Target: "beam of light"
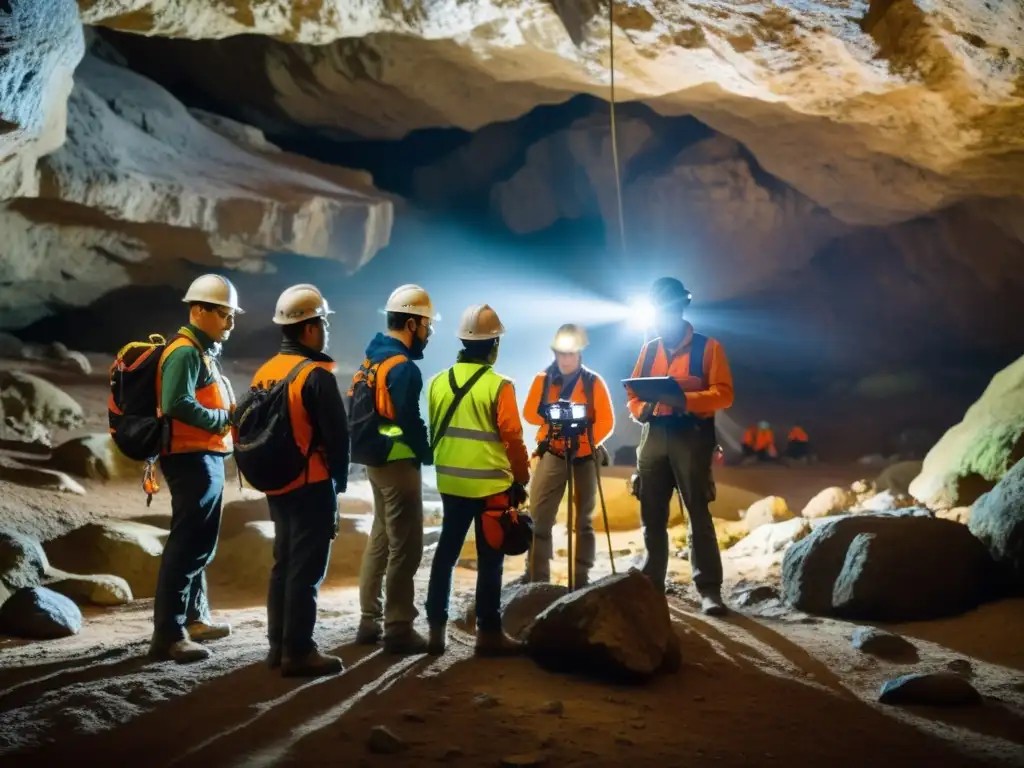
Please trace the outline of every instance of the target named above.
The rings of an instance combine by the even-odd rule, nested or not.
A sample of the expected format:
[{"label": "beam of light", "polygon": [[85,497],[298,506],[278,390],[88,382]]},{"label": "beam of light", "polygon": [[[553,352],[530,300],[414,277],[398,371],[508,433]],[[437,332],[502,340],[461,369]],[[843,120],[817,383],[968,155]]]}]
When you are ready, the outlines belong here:
[{"label": "beam of light", "polygon": [[652,302],[648,299],[644,297],[635,297],[626,305],[627,311],[627,316],[625,320],[629,329],[635,331],[645,331],[652,327],[654,322],[656,310]]}]

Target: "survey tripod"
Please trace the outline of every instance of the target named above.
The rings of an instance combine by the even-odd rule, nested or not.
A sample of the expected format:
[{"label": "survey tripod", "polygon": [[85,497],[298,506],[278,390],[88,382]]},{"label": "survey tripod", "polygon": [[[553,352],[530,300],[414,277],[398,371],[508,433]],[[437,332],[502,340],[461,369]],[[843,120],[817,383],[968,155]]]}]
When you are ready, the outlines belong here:
[{"label": "survey tripod", "polygon": [[[564,461],[566,469],[567,526],[568,587],[570,592],[575,589],[575,562],[574,539],[575,522],[574,507],[575,500],[574,463],[578,455],[581,434],[586,434],[591,448],[591,459],[595,469],[596,482],[603,519],[612,573],[617,574],[615,563],[606,504],[601,481],[600,462],[593,439],[592,425],[587,415],[587,405],[561,400],[547,406],[545,414],[549,429],[548,440],[562,439],[565,443]],[[530,547],[530,580],[534,578],[534,566],[535,546]]]}]

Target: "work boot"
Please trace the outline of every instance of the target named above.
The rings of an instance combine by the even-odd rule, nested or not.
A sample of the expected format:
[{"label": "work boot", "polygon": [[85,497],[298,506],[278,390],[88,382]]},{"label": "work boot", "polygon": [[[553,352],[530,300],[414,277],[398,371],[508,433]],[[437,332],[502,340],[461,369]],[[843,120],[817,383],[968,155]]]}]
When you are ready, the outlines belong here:
[{"label": "work boot", "polygon": [[205,660],[211,656],[210,651],[186,637],[168,644],[155,639],[151,643],[149,654],[151,658],[158,660],[172,660],[180,664],[186,664]]},{"label": "work boot", "polygon": [[507,656],[519,654],[524,650],[524,644],[510,636],[501,629],[484,631],[478,629],[475,646],[475,654],[482,656]]},{"label": "work boot", "polygon": [[394,632],[384,634],[384,648],[389,653],[399,655],[414,655],[428,652],[428,640],[410,626]]},{"label": "work boot", "polygon": [[199,621],[195,621],[186,625],[186,629],[192,641],[199,642],[204,642],[226,638],[231,635],[231,626],[227,623],[219,623]]},{"label": "work boot", "polygon": [[375,645],[383,638],[383,628],[379,622],[366,619],[361,619],[356,634],[356,643],[362,645]]},{"label": "work boot", "polygon": [[266,659],[266,663],[269,669],[273,670],[281,667],[282,659],[282,652],[280,646],[271,644]]},{"label": "work boot", "polygon": [[445,652],[447,639],[447,629],[445,624],[430,625],[427,653],[431,655],[441,655]]},{"label": "work boot", "polygon": [[708,591],[700,593],[702,613],[709,616],[723,616],[728,613],[728,609],[723,600],[719,590]]},{"label": "work boot", "polygon": [[315,646],[310,652],[303,656],[297,658],[283,657],[281,661],[282,677],[317,677],[338,674],[344,670],[343,660],[338,657],[322,654]]}]

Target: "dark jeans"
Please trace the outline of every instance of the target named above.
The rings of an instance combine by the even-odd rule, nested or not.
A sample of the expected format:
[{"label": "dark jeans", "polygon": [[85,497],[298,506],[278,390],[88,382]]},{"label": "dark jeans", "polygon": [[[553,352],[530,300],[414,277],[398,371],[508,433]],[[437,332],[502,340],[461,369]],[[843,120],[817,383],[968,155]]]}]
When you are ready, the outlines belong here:
[{"label": "dark jeans", "polygon": [[442,625],[448,622],[453,573],[470,527],[474,524],[478,564],[476,587],[477,628],[485,632],[501,630],[500,606],[504,556],[487,544],[482,530],[481,517],[485,509],[485,498],[470,498],[441,494],[443,506],[442,530],[431,568],[426,604],[426,613],[429,625]]},{"label": "dark jeans", "polygon": [[688,539],[693,582],[700,592],[719,590],[723,579],[721,557],[709,505],[714,492],[710,481],[712,457],[715,445],[714,438],[694,429],[681,429],[668,422],[664,423],[655,420],[645,426],[638,453],[638,469],[640,480],[641,519],[647,554],[643,571],[659,589],[664,589],[669,557],[667,527],[673,495],[678,487],[686,508],[688,524]]},{"label": "dark jeans", "polygon": [[787,445],[785,453],[786,457],[794,459],[799,459],[807,457],[810,453],[810,447],[808,442],[804,441],[790,441]]},{"label": "dark jeans", "polygon": [[195,621],[210,622],[205,569],[214,558],[220,529],[225,479],[224,456],[206,453],[184,453],[160,457],[160,467],[170,491],[172,509],[171,528],[162,554],[154,604],[154,636],[162,643],[172,643],[186,637],[185,624]]},{"label": "dark jeans", "polygon": [[284,657],[299,658],[316,648],[313,638],[319,589],[326,576],[332,541],[336,535],[338,507],[334,483],[329,480],[305,486],[285,494],[268,497],[271,517],[275,525],[274,555],[275,561],[270,577],[267,605],[268,611],[268,639],[272,647],[280,648]]}]

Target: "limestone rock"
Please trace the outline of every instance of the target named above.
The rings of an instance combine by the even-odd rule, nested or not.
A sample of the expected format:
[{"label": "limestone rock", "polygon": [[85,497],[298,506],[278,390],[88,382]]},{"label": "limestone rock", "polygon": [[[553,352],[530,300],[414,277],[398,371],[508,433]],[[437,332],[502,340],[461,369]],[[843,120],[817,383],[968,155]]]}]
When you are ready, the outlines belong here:
[{"label": "limestone rock", "polygon": [[44,587],[30,587],[18,590],[0,606],[0,632],[19,637],[34,639],[55,639],[75,635],[81,630],[82,622],[81,612],[74,602],[60,594]]},{"label": "limestone rock", "polygon": [[64,473],[48,469],[23,465],[3,459],[0,463],[0,479],[16,485],[79,495],[85,495],[86,491],[79,483]]},{"label": "limestone rock", "polygon": [[916,506],[914,499],[902,494],[894,494],[891,490],[886,490],[859,500],[852,512],[870,512],[879,513],[908,508]]},{"label": "limestone rock", "polygon": [[[995,197],[1020,193],[1021,166],[1014,153],[1024,142],[1014,118],[1020,100],[1014,89],[1024,48],[1017,31],[1024,23],[1024,9],[1018,4],[932,4],[897,2],[872,6],[861,16],[845,4],[773,4],[743,11],[668,3],[616,8],[615,44],[618,97],[623,101],[645,99],[667,114],[689,114],[749,147],[764,168],[849,222],[890,223],[971,195]],[[187,76],[210,97],[250,103],[273,119],[396,139],[417,128],[454,125],[472,130],[582,91],[604,96],[607,89],[608,35],[606,16],[595,7],[532,1],[352,5],[344,0],[326,0],[296,9],[294,2],[245,0],[227,5],[191,0],[156,6],[147,0],[83,0],[83,20],[151,36],[218,39],[200,46],[138,46],[180,76]]]},{"label": "limestone rock", "polygon": [[379,725],[372,728],[369,735],[367,743],[368,749],[372,752],[378,754],[396,754],[406,749],[408,745],[390,729],[383,725]]},{"label": "limestone rock", "polygon": [[[502,627],[510,636],[522,640],[530,626],[543,611],[568,593],[568,588],[562,585],[545,583],[530,583],[514,582],[503,587],[501,595],[501,606]],[[475,603],[469,606],[463,618],[463,624],[467,631],[475,631],[476,623]]]},{"label": "limestone rock", "polygon": [[914,621],[953,615],[973,608],[993,594],[993,564],[983,545],[960,524],[929,517],[916,517],[912,514],[860,515],[829,519],[786,552],[782,572],[783,594],[790,605],[808,613],[882,621]]},{"label": "limestone rock", "polygon": [[991,489],[1024,454],[1024,356],[994,376],[980,398],[967,411],[962,421],[947,432],[925,457],[921,472],[910,485],[910,493],[929,508],[946,508],[970,505],[986,491]]},{"label": "limestone rock", "polygon": [[46,587],[77,602],[101,606],[117,606],[131,602],[133,598],[130,586],[123,578],[111,575],[81,575],[67,574],[55,570],[47,575],[54,580],[46,582]]},{"label": "limestone rock", "polygon": [[109,434],[97,433],[71,439],[55,448],[51,457],[50,465],[57,470],[81,477],[105,481],[130,477],[137,477],[141,480],[144,464],[125,457],[116,446]]},{"label": "limestone rock", "polygon": [[18,338],[12,334],[0,332],[0,358],[17,360],[24,359],[25,344]]},{"label": "limestone rock", "polygon": [[598,676],[629,679],[645,679],[678,662],[678,643],[672,627],[665,598],[640,571],[631,570],[627,573],[607,577],[587,587],[564,596],[540,614],[528,632],[526,640],[528,653],[542,666],[561,671],[584,671]]},{"label": "limestone rock", "polygon": [[84,413],[80,405],[66,393],[46,380],[28,373],[17,371],[0,371],[0,438],[24,440],[28,442],[39,440],[49,443],[50,430],[58,428],[68,430],[80,427],[84,421]]},{"label": "limestone rock", "polygon": [[1001,570],[1011,591],[1024,593],[1024,460],[1020,460],[999,482],[994,489],[982,496],[971,509],[968,528],[986,547]]},{"label": "limestone rock", "polygon": [[920,473],[924,462],[918,461],[902,461],[891,465],[881,472],[873,484],[878,492],[888,491],[895,495],[909,495],[909,486]]},{"label": "limestone rock", "polygon": [[138,599],[154,597],[160,560],[167,531],[151,525],[128,521],[108,520],[100,523],[90,523],[44,544],[44,549],[52,564],[59,569],[76,574],[112,574],[121,578],[129,585],[132,594]]},{"label": "limestone rock", "polygon": [[748,530],[752,532],[761,526],[785,521],[794,517],[785,499],[777,496],[769,496],[757,502],[746,511],[744,517]]},{"label": "limestone rock", "polygon": [[811,531],[811,525],[801,516],[783,522],[766,524],[758,527],[742,540],[725,550],[724,555],[731,559],[754,558],[767,559],[778,558],[781,563],[781,557],[789,546],[807,536]]},{"label": "limestone rock", "polygon": [[40,543],[34,539],[13,530],[0,529],[0,582],[15,590],[23,588],[37,586],[40,582],[48,566],[46,555]]},{"label": "limestone rock", "polygon": [[0,36],[4,40],[3,55],[0,59],[0,194],[0,200],[14,196],[33,195],[39,191],[35,165],[38,158],[58,148],[64,142],[67,98],[72,88],[74,70],[85,52],[83,33],[74,0],[8,0],[0,10]]},{"label": "limestone rock", "polygon": [[913,644],[901,636],[872,627],[859,626],[854,628],[851,646],[867,654],[880,657],[892,661],[910,663],[916,663],[918,659],[917,649]]},{"label": "limestone rock", "polygon": [[856,505],[856,496],[852,491],[838,487],[830,487],[821,491],[807,503],[801,513],[802,518],[818,518],[841,514]]},{"label": "limestone rock", "polygon": [[922,673],[907,675],[884,683],[880,692],[879,701],[884,704],[897,705],[915,705],[949,707],[967,706],[981,703],[982,699],[977,690],[964,678],[952,673],[943,672],[939,673]]},{"label": "limestone rock", "polygon": [[23,355],[26,359],[41,361],[55,368],[68,370],[83,376],[89,376],[92,372],[91,364],[84,354],[78,351],[70,350],[62,342],[53,342],[47,345],[29,344],[24,346]]}]

